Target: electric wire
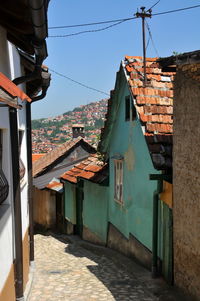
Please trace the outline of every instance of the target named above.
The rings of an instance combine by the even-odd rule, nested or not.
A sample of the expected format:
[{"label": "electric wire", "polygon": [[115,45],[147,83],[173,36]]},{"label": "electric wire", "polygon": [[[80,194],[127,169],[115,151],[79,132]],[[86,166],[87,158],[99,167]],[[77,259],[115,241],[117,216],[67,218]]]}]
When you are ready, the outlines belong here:
[{"label": "electric wire", "polygon": [[[127,20],[124,20],[120,21],[114,24],[98,29],[91,30],[87,30],[74,33],[62,35],[51,35],[48,37],[53,38],[62,38],[67,37],[74,36],[86,33],[93,33],[103,31],[115,26],[116,26],[124,22],[129,21]],[[133,18],[131,19],[137,19],[135,18],[137,17]]]},{"label": "electric wire", "polygon": [[80,27],[87,26],[99,25],[103,24],[114,23],[122,21],[128,21],[133,19],[136,17],[129,17],[131,18],[126,18],[113,20],[103,21],[91,23],[80,24],[72,25],[66,25],[60,26],[48,27],[48,29],[59,29]]},{"label": "electric wire", "polygon": [[111,95],[105,92],[92,87],[86,85],[67,76],[54,70],[49,68],[50,71],[68,80],[81,86],[86,88],[100,93],[105,95],[109,96]]},{"label": "electric wire", "polygon": [[173,13],[186,10],[192,9],[200,7],[200,5],[196,5],[194,6],[193,6],[182,8],[177,9],[163,12],[157,13],[152,14],[152,16],[164,15],[165,14]]},{"label": "electric wire", "polygon": [[150,38],[154,49],[156,53],[157,57],[159,57],[159,54],[155,45],[152,34],[150,28],[150,27],[146,20],[145,19],[146,26],[149,33],[149,38]]},{"label": "electric wire", "polygon": [[152,10],[152,8],[153,8],[162,0],[158,0],[155,4],[150,7],[147,11],[148,12]]},{"label": "electric wire", "polygon": [[[110,23],[116,23],[114,26],[119,24],[123,22],[131,20],[136,19],[135,17],[130,17],[128,18],[118,19],[114,20],[102,21],[98,22],[81,24],[69,25],[58,26],[52,27],[47,28],[50,29],[54,29],[71,28],[87,26],[90,26],[103,24]],[[168,11],[160,12],[152,14],[152,16],[164,15],[165,14],[173,13],[186,10],[192,9],[200,7],[200,5],[196,5],[194,6],[193,6],[182,8],[177,9]],[[159,1],[155,3],[148,11],[154,7],[159,3]],[[95,31],[105,30],[111,27],[107,27],[102,29],[96,30]],[[70,35],[80,34],[81,32],[79,33],[75,33]],[[94,32],[92,31],[85,31],[88,32]],[[68,35],[63,35],[66,36],[70,36]],[[84,31],[83,33],[85,33]],[[53,37],[52,35],[51,37]]]}]

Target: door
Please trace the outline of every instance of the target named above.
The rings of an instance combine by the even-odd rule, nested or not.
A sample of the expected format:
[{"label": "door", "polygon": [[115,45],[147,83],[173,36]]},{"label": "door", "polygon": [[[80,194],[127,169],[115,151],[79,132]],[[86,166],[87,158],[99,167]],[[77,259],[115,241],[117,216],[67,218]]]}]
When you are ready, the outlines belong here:
[{"label": "door", "polygon": [[79,183],[76,189],[76,219],[75,234],[80,235],[78,236],[82,237],[83,227],[83,201],[84,197],[83,186],[83,182],[82,182],[80,183]]},{"label": "door", "polygon": [[170,209],[164,202],[162,207],[163,209],[163,258],[162,269],[162,273],[164,277],[169,284],[173,284],[173,224],[172,209]]}]

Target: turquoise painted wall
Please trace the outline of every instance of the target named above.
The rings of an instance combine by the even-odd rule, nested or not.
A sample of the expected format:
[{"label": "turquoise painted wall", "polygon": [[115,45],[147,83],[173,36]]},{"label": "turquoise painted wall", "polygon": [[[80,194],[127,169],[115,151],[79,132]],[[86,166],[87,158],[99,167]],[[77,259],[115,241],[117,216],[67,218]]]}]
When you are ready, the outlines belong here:
[{"label": "turquoise painted wall", "polygon": [[107,237],[108,215],[108,187],[104,186],[101,186],[88,181],[84,181],[84,190],[83,213],[83,224],[92,231],[95,235],[101,239],[101,241],[106,243]]},{"label": "turquoise painted wall", "polygon": [[70,182],[65,182],[64,186],[65,198],[65,218],[73,224],[76,224],[76,202],[75,185],[73,184],[68,183]]},{"label": "turquoise painted wall", "polygon": [[[157,187],[157,181],[149,181],[149,174],[160,173],[154,169],[142,130],[140,122],[136,117],[136,121],[125,121],[125,97],[131,94],[124,79],[117,97],[119,98],[114,100],[119,102],[118,110],[112,132],[111,139],[109,146],[110,176],[109,207],[109,221],[117,227],[119,231],[123,233],[128,238],[130,233],[134,235],[141,243],[151,250],[152,248],[152,225],[153,193]],[[124,157],[123,164],[123,199],[124,203],[122,206],[114,200],[114,157],[118,155],[122,155]]]}]

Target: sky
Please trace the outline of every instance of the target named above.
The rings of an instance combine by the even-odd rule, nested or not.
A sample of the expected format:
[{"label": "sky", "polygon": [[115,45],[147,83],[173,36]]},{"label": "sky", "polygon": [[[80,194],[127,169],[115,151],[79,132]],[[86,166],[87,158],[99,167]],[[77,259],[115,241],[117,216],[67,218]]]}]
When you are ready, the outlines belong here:
[{"label": "sky", "polygon": [[[55,35],[64,35],[78,32],[84,30],[99,29],[107,26],[111,24],[104,24],[92,26],[61,29],[49,29],[47,41],[48,57],[44,63],[51,69],[85,85],[86,85],[109,94],[114,87],[117,72],[121,62],[126,55],[135,56],[143,56],[141,18],[137,18],[120,24],[103,31],[92,33],[87,33],[63,38],[50,36]],[[48,15],[48,27],[82,24],[135,17],[133,16],[142,5],[148,9],[155,4],[158,0],[103,0],[99,1],[95,0],[51,0],[49,4]],[[200,23],[200,7],[194,9],[163,15],[151,17],[147,19],[154,43],[155,48],[150,40],[147,50],[147,57],[164,57],[172,55],[174,51],[180,53],[196,50],[200,49],[200,37],[199,33]],[[109,96],[83,87],[50,71],[52,79],[46,98],[32,105],[32,118],[36,119],[56,116],[68,111],[72,110],[77,106],[100,100]],[[200,5],[200,1],[192,0],[161,0],[152,10],[152,14],[196,5]],[[148,41],[148,30],[146,30],[146,41]]]}]

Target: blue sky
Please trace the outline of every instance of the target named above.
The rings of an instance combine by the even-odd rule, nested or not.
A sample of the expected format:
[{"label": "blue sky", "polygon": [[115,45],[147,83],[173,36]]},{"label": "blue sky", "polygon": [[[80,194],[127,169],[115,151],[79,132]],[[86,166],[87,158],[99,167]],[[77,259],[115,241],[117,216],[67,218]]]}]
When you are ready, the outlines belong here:
[{"label": "blue sky", "polygon": [[[49,56],[44,63],[50,68],[71,78],[84,84],[109,93],[114,88],[115,78],[121,61],[125,55],[142,56],[142,44],[141,19],[138,19],[125,22],[119,25],[104,31],[95,33],[90,33],[64,38],[54,38],[48,37],[47,42]],[[75,0],[51,0],[49,5],[48,16],[48,27],[88,23],[132,17],[139,7],[145,6],[148,10],[157,0],[142,1],[136,0]],[[161,57],[172,55],[173,51],[184,53],[185,52],[200,49],[200,39],[199,35],[200,21],[200,7],[198,8],[159,16],[155,16],[147,20],[159,55]],[[32,115],[33,119],[59,115],[79,105],[84,105],[107,97],[97,92],[89,90],[71,82],[53,73],[52,74],[51,86],[48,91],[47,97],[32,106]],[[200,4],[200,1],[184,0],[175,0],[171,1],[161,0],[153,9],[153,13],[161,12]],[[74,33],[83,30],[102,28],[107,25],[98,25],[91,27],[86,27],[65,29],[49,30],[49,35],[57,35]],[[156,57],[157,55],[150,41],[147,51],[147,57]]]}]

